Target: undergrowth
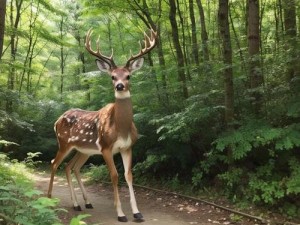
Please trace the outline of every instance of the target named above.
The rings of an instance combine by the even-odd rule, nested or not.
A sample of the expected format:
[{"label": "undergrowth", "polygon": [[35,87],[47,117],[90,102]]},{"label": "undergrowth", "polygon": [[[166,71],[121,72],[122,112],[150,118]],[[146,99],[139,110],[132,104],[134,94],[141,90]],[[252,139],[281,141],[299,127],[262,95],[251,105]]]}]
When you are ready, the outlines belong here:
[{"label": "undergrowth", "polygon": [[[0,152],[0,225],[13,225],[17,224],[28,225],[62,225],[57,213],[66,212],[66,210],[57,207],[59,202],[59,199],[43,197],[41,191],[34,189],[33,183],[30,177],[31,177],[32,167],[38,162],[33,160],[38,154],[29,153],[27,158],[22,163],[15,160],[11,160],[4,154]],[[70,220],[70,225],[86,224],[81,220],[89,215],[80,215]]]}]

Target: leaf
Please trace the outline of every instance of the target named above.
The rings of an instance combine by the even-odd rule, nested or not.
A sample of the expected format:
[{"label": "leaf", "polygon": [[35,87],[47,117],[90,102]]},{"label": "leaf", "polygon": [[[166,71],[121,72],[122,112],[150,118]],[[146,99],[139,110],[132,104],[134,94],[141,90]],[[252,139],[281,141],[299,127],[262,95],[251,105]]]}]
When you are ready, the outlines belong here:
[{"label": "leaf", "polygon": [[24,193],[25,195],[26,196],[31,198],[31,197],[35,195],[39,195],[43,194],[43,192],[38,190],[32,190],[28,191]]},{"label": "leaf", "polygon": [[252,145],[247,141],[241,141],[236,147],[232,149],[233,154],[233,158],[237,160],[244,158],[247,154],[249,152],[252,150]]},{"label": "leaf", "polygon": [[0,186],[0,190],[7,191],[9,191],[11,189],[7,186]]},{"label": "leaf", "polygon": [[85,222],[81,221],[83,219],[90,216],[89,214],[83,214],[79,215],[77,217],[73,218],[72,219],[70,223],[70,225],[79,225],[86,224]]},{"label": "leaf", "polygon": [[37,199],[35,204],[34,204],[35,206],[42,205],[44,207],[54,207],[58,204],[59,200],[60,199],[55,198],[51,199],[46,197],[41,197]]},{"label": "leaf", "polygon": [[0,140],[0,144],[2,144],[6,146],[11,145],[15,145],[19,146],[20,145],[14,142],[7,141],[3,140]]}]

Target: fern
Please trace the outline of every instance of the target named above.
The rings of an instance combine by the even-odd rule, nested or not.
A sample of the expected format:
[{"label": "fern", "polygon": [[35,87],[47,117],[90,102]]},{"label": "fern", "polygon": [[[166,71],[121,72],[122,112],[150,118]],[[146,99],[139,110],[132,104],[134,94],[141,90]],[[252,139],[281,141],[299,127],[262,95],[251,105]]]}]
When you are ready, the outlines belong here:
[{"label": "fern", "polygon": [[263,147],[267,149],[270,148],[276,150],[289,150],[300,146],[300,124],[293,124],[284,128],[275,128],[268,124],[262,121],[256,120],[252,120],[247,123],[236,130],[230,131],[225,133],[219,138],[213,142],[214,147],[215,151],[222,152],[227,148],[232,151],[232,156],[234,160],[239,160],[247,157],[248,153],[255,149]]},{"label": "fern", "polygon": [[[200,163],[201,170],[195,169],[196,173],[193,174],[193,180],[194,186],[199,186],[199,182],[205,179],[205,176],[213,174],[222,182],[222,186],[229,197],[233,198],[245,196],[251,201],[255,203],[278,206],[278,204],[288,197],[292,198],[300,193],[300,166],[299,158],[292,156],[295,154],[294,150],[300,148],[300,123],[295,123],[282,127],[276,127],[269,123],[259,120],[253,120],[241,121],[240,124],[242,124],[239,128],[226,131],[214,141],[211,151],[206,154],[206,159]],[[297,203],[290,206],[286,205],[282,206],[282,210],[290,214],[297,211]],[[264,157],[257,160],[258,156]]]}]

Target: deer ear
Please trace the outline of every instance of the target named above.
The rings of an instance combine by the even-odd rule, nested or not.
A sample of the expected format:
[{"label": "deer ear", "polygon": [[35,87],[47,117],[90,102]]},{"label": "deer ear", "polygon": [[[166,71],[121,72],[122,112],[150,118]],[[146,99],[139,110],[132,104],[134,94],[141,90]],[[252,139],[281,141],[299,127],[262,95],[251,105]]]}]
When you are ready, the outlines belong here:
[{"label": "deer ear", "polygon": [[137,58],[137,59],[130,63],[129,70],[130,68],[131,72],[133,72],[140,69],[143,65],[144,59],[142,56],[141,58]]},{"label": "deer ear", "polygon": [[109,72],[111,68],[111,65],[108,63],[102,60],[98,59],[96,59],[96,63],[100,71],[105,72]]}]

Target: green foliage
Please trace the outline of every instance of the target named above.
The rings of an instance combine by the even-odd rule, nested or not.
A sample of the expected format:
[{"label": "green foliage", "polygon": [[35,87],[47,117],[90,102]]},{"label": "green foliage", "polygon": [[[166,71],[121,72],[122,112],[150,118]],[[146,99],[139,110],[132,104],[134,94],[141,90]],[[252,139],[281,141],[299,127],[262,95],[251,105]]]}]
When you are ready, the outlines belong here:
[{"label": "green foliage", "polygon": [[1,182],[0,191],[0,216],[5,215],[3,219],[16,224],[33,225],[44,225],[48,224],[51,225],[58,222],[57,212],[52,208],[57,206],[58,199],[51,199],[43,197],[40,197],[43,193],[40,191],[33,189],[33,185],[26,176],[27,170],[24,164],[9,161],[7,157],[3,154],[0,154],[0,184]]},{"label": "green foliage", "polygon": [[8,146],[9,145],[19,145],[17,143],[3,140],[0,140],[0,145]]},{"label": "green foliage", "polygon": [[[48,160],[49,161],[54,157],[57,144],[53,127],[54,121],[59,117],[59,111],[64,106],[54,101],[46,101],[33,102],[31,98],[29,99],[24,99],[23,103],[19,107],[19,115],[13,115],[7,114],[7,117],[0,126],[0,135],[4,139],[18,143],[18,146],[8,146],[5,151],[11,151],[10,153],[11,157],[22,161],[27,158],[30,151],[33,154],[44,153],[50,150],[53,150],[49,153],[39,155],[39,159],[42,161]],[[21,117],[23,121],[19,119]],[[25,121],[31,121],[29,123]],[[35,159],[31,160],[35,162]]]},{"label": "green foliage", "polygon": [[182,185],[183,187],[182,182],[179,177],[177,173],[176,175],[168,180],[165,181],[164,183],[165,183],[164,185],[165,187],[174,191],[179,191],[183,189],[182,187]]},{"label": "green foliage", "polygon": [[78,216],[71,219],[70,224],[71,225],[82,225],[87,224],[83,221],[82,220],[84,219],[90,216],[91,215],[85,214],[80,214],[82,215],[78,215]]},{"label": "green foliage", "polygon": [[[237,200],[241,198],[245,198],[254,203],[272,206],[278,206],[287,198],[299,195],[299,179],[300,169],[299,164],[300,160],[299,157],[290,157],[294,154],[294,150],[300,147],[299,136],[300,138],[300,128],[299,123],[293,123],[284,127],[275,127],[261,120],[252,120],[242,121],[240,128],[225,131],[219,138],[214,141],[212,150],[208,153],[206,159],[201,164],[201,166],[194,169],[193,180],[193,184],[196,188],[208,176],[216,176],[223,187],[224,193],[232,199]],[[280,209],[290,215],[295,212],[300,208],[299,203],[293,203],[284,206]],[[293,216],[298,215],[294,213]]]},{"label": "green foliage", "polygon": [[86,174],[89,178],[92,181],[97,182],[101,181],[106,182],[110,182],[110,175],[106,165],[102,165],[98,166],[91,164],[89,167],[88,172],[87,170]]},{"label": "green foliage", "polygon": [[[0,221],[5,221],[5,224],[39,225],[62,225],[58,217],[58,212],[66,212],[66,210],[57,207],[60,199],[43,197],[43,192],[33,188],[33,184],[30,178],[32,172],[27,166],[28,163],[30,167],[36,164],[32,160],[40,154],[32,153],[28,154],[28,158],[24,160],[24,162],[20,163],[15,160],[11,160],[4,154],[0,153]],[[83,214],[71,219],[70,225],[86,224],[83,219],[90,215]]]},{"label": "green foliage", "polygon": [[205,101],[212,96],[216,94],[213,90],[211,93],[203,94],[199,95],[195,95],[189,98],[186,102],[186,104],[181,111],[171,114],[155,119],[151,120],[150,123],[158,126],[156,132],[160,135],[158,140],[173,139],[181,142],[186,143],[190,142],[192,137],[199,132],[200,128],[204,125],[205,121],[211,121],[218,116],[219,109],[224,107],[212,106],[205,106]]},{"label": "green foliage", "polygon": [[203,179],[203,173],[201,169],[197,167],[194,167],[192,171],[192,185],[193,187],[197,187],[197,188],[202,186],[203,184],[202,185]]},{"label": "green foliage", "polygon": [[289,161],[290,175],[286,180],[287,189],[286,191],[288,195],[296,195],[300,194],[300,166],[299,161],[298,159],[293,157]]},{"label": "green foliage", "polygon": [[67,14],[63,11],[59,9],[61,8],[53,7],[55,6],[51,5],[50,1],[46,0],[40,0],[40,2],[39,3],[43,5],[45,8],[46,9],[53,13],[54,13],[61,16],[65,16]]},{"label": "green foliage", "polygon": [[161,167],[167,162],[168,158],[166,155],[160,155],[148,154],[146,160],[145,160],[136,164],[133,169],[134,174],[138,177],[136,178],[142,178],[146,176],[148,174],[152,174],[152,176],[158,175],[157,174],[160,170],[161,172]]},{"label": "green foliage", "polygon": [[42,162],[35,159],[37,158],[43,153],[38,152],[32,153],[33,152],[29,152],[28,151],[27,156],[24,160],[23,162],[27,165],[26,166],[33,168],[39,164],[40,163]]},{"label": "green foliage", "polygon": [[223,173],[219,174],[218,177],[225,185],[228,189],[233,190],[237,188],[241,183],[241,178],[243,175],[245,171],[244,171],[240,168],[233,168]]},{"label": "green foliage", "polygon": [[[256,174],[249,174],[249,194],[251,194],[247,197],[253,197],[251,202],[258,203],[265,203],[269,205],[273,205],[279,202],[277,201],[285,197],[285,192],[284,183],[280,180],[276,180],[276,178],[268,176],[269,177],[263,177],[259,176]],[[264,168],[258,168],[258,170],[264,170]]]},{"label": "green foliage", "polygon": [[215,151],[220,152],[224,152],[226,149],[231,151],[233,160],[238,160],[243,159],[247,157],[248,153],[255,149],[265,147],[277,152],[281,150],[284,151],[293,149],[300,146],[300,142],[299,138],[300,134],[300,124],[293,124],[289,126],[282,128],[275,128],[268,124],[264,121],[258,120],[251,120],[242,125],[239,129],[225,132],[222,136],[213,142],[215,146]]}]

